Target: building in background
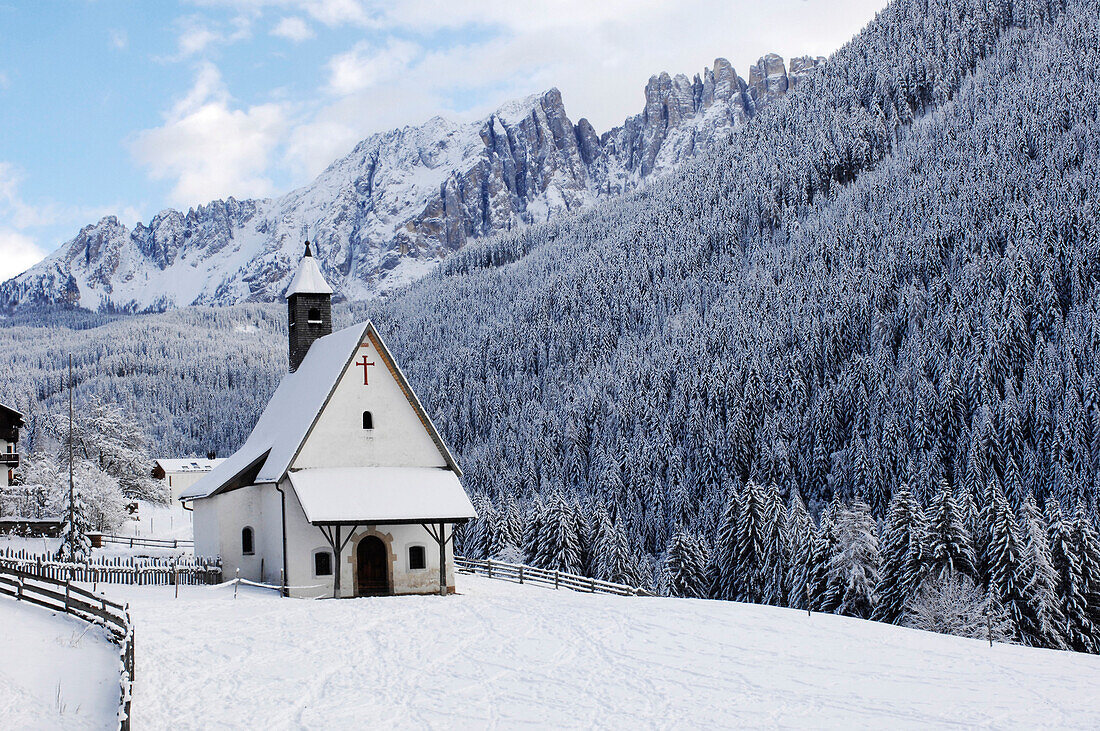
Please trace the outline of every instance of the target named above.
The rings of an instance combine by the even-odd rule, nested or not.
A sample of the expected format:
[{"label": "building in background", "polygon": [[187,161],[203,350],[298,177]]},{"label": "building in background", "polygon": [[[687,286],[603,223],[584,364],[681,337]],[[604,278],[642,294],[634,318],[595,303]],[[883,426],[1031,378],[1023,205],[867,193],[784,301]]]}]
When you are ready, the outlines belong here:
[{"label": "building in background", "polygon": [[11,485],[14,478],[14,471],[19,465],[18,443],[19,439],[19,429],[24,426],[23,415],[19,412],[0,403],[0,472],[3,476],[0,486],[6,487]]},{"label": "building in background", "polygon": [[177,500],[184,490],[192,485],[218,465],[225,461],[223,458],[215,458],[212,454],[205,458],[160,458],[155,460],[151,476],[159,480],[166,480],[173,501]]}]

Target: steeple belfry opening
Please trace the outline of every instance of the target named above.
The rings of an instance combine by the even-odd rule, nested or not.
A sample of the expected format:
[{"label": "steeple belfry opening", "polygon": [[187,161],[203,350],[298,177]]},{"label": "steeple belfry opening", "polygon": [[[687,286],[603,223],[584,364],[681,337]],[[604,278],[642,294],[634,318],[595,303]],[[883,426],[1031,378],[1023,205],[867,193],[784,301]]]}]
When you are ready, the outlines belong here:
[{"label": "steeple belfry opening", "polygon": [[332,333],[331,287],[324,278],[312,253],[310,242],[306,240],[303,257],[285,295],[287,300],[288,314],[289,371],[296,371],[314,341]]}]

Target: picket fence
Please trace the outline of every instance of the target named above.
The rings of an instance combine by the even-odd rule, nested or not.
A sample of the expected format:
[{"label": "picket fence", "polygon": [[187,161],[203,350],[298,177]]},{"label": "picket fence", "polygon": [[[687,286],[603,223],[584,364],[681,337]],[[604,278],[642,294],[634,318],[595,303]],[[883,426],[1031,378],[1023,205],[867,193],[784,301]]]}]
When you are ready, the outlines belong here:
[{"label": "picket fence", "polygon": [[0,563],[0,594],[41,606],[51,610],[65,612],[88,622],[106,627],[120,648],[120,699],[117,717],[119,731],[130,731],[131,698],[135,663],[133,626],[127,605],[119,604],[74,585],[71,581],[49,578]]},{"label": "picket fence", "polygon": [[483,575],[489,578],[505,580],[521,584],[528,583],[591,593],[613,594],[623,596],[652,596],[649,592],[641,588],[600,580],[560,571],[543,569],[523,564],[515,564],[487,559],[483,560],[471,559],[461,556],[455,556],[456,569],[460,572]]},{"label": "picket fence", "polygon": [[79,562],[53,561],[49,556],[21,549],[4,548],[0,552],[0,566],[25,572],[38,577],[62,581],[74,581],[95,584],[158,585],[215,585],[221,583],[222,569],[221,560],[186,556],[174,557],[94,557]]}]

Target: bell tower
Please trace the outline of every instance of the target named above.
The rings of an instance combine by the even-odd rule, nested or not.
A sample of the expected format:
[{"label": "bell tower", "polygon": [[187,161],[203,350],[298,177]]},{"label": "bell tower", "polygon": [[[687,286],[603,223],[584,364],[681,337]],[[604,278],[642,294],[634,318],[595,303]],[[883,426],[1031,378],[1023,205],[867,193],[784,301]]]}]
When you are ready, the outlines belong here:
[{"label": "bell tower", "polygon": [[311,251],[310,243],[307,239],[304,255],[285,295],[288,308],[289,371],[294,372],[301,363],[313,342],[319,338],[332,333],[331,288],[324,278]]}]

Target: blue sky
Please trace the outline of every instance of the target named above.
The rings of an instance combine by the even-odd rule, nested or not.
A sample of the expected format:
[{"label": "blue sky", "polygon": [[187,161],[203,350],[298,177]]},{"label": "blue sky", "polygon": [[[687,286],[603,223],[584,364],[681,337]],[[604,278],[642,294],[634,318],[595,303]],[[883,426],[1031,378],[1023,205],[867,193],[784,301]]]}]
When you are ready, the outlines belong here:
[{"label": "blue sky", "polygon": [[453,2],[345,0],[79,0],[48,2],[0,0],[0,281],[24,269],[74,235],[81,226],[113,213],[129,226],[169,206],[185,208],[230,195],[241,197],[276,195],[304,184],[367,134],[401,125],[419,123],[436,114],[473,119],[511,99],[557,86],[574,121],[586,115],[601,132],[641,109],[646,78],[662,70],[695,74],[719,56],[728,58],[742,76],[762,53],[829,55],[875,15],[884,0],[774,0],[768,3],[727,0],[555,0]]}]

